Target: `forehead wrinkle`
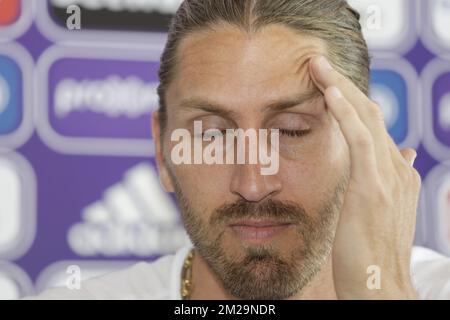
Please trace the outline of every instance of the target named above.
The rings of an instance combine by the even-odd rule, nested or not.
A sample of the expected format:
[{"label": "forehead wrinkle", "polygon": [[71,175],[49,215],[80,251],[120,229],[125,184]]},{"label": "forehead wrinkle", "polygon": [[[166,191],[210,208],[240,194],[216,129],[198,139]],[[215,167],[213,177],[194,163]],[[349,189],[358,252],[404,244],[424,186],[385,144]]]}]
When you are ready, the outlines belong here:
[{"label": "forehead wrinkle", "polygon": [[[224,85],[231,67],[237,67],[233,61],[240,61],[244,63],[253,58],[253,53],[258,53],[255,57],[265,57],[267,63],[259,76],[255,73],[247,79],[240,78],[240,88],[244,90],[250,90],[256,86],[264,86],[271,85],[276,89],[284,87],[283,83],[292,88],[292,79],[294,75],[299,91],[308,90],[315,88],[314,84],[309,74],[308,62],[311,57],[326,52],[323,40],[299,34],[299,41],[295,41],[293,46],[292,41],[283,37],[286,32],[267,33],[263,38],[264,31],[250,38],[243,33],[233,30],[219,29],[220,37],[214,37],[214,32],[194,33],[186,38],[178,53],[179,65],[178,76],[174,80],[179,84],[186,83],[179,88],[184,92],[192,94],[193,85],[200,84],[208,79],[207,87],[213,90],[219,89]],[[269,51],[266,42],[271,39],[275,45],[270,45]],[[263,70],[273,70],[275,74],[267,74]],[[301,41],[301,37],[306,40],[313,39],[313,43]],[[209,81],[213,78],[217,81]],[[237,44],[242,43],[243,47]],[[252,62],[257,65],[257,61]]]},{"label": "forehead wrinkle", "polygon": [[[223,62],[225,63],[230,62],[225,59],[221,60],[219,58],[221,51],[225,53],[231,48],[235,48],[235,43],[247,43],[249,39],[247,35],[239,29],[227,25],[223,28],[209,28],[205,30],[199,30],[189,35],[181,41],[177,54],[177,59],[179,62],[186,60],[191,63],[194,61],[201,64],[203,67],[205,64],[205,58],[209,57],[209,53],[213,52],[213,58],[214,62]],[[233,50],[235,54],[237,50]],[[197,59],[200,55],[201,59]],[[192,55],[194,58],[190,59]],[[209,61],[210,64],[213,61]],[[238,52],[242,50],[239,49]]]},{"label": "forehead wrinkle", "polygon": [[190,112],[202,111],[207,114],[218,115],[230,119],[238,117],[239,113],[234,110],[230,109],[223,105],[209,101],[205,99],[195,97],[191,97],[182,101],[179,105],[175,106],[182,112],[187,112],[192,111]]},{"label": "forehead wrinkle", "polygon": [[296,64],[295,62],[296,68],[295,74],[300,80],[300,84],[305,86],[307,90],[313,90],[315,89],[315,85],[311,77],[309,69],[309,65],[311,58],[321,53],[316,52],[318,53],[307,52],[296,59]]}]

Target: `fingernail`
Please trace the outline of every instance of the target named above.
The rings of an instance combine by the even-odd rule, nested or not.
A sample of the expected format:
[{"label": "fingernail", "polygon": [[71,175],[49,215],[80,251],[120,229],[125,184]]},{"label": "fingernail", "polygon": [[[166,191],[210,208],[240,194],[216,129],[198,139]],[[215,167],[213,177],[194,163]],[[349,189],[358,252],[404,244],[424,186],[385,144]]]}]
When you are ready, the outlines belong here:
[{"label": "fingernail", "polygon": [[339,88],[335,87],[331,87],[328,89],[329,91],[330,96],[336,99],[339,99],[343,97],[342,93]]},{"label": "fingernail", "polygon": [[321,71],[327,72],[333,69],[332,68],[332,67],[328,60],[323,56],[320,56],[317,61],[320,69],[321,69]]}]

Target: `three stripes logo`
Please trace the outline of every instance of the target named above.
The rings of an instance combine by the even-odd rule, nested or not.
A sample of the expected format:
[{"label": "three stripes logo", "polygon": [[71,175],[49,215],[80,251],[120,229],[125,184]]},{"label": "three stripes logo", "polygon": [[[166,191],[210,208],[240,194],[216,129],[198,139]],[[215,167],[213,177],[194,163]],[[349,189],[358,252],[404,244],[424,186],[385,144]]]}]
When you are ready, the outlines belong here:
[{"label": "three stripes logo", "polygon": [[84,208],[82,214],[82,222],[73,225],[68,232],[68,239],[69,245],[74,252],[81,256],[104,256],[108,257],[139,256],[139,257],[161,255],[172,253],[189,241],[179,218],[177,210],[171,198],[161,189],[157,175],[153,168],[148,163],[142,163],[126,171],[123,181],[112,186],[105,191],[102,199]]}]

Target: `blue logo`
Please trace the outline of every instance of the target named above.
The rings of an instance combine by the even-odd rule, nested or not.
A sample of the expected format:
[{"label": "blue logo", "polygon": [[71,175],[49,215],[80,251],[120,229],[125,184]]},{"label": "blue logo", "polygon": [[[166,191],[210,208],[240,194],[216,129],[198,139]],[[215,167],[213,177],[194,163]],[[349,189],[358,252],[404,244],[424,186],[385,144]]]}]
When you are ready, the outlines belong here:
[{"label": "blue logo", "polygon": [[404,142],[408,135],[408,131],[412,128],[408,128],[408,111],[408,91],[406,82],[400,74],[394,71],[379,69],[377,70],[373,70],[371,76],[371,98],[379,104],[383,112],[387,128],[394,141],[398,144]]},{"label": "blue logo", "polygon": [[22,121],[23,115],[23,101],[22,74],[19,66],[11,58],[1,55],[0,56],[0,136],[9,134],[18,129]]}]

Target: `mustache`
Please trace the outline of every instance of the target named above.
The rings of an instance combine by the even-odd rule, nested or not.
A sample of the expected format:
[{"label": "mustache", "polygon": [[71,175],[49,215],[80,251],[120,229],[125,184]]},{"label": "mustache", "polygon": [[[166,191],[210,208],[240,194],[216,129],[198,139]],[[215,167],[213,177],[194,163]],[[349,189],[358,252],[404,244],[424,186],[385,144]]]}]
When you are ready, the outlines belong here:
[{"label": "mustache", "polygon": [[271,219],[284,223],[299,224],[304,224],[311,225],[312,221],[311,217],[308,216],[305,209],[300,204],[290,201],[284,201],[269,199],[261,203],[248,201],[242,199],[230,204],[225,204],[214,211],[210,219],[210,225],[226,225],[235,220],[242,219],[260,219],[264,218]]}]

